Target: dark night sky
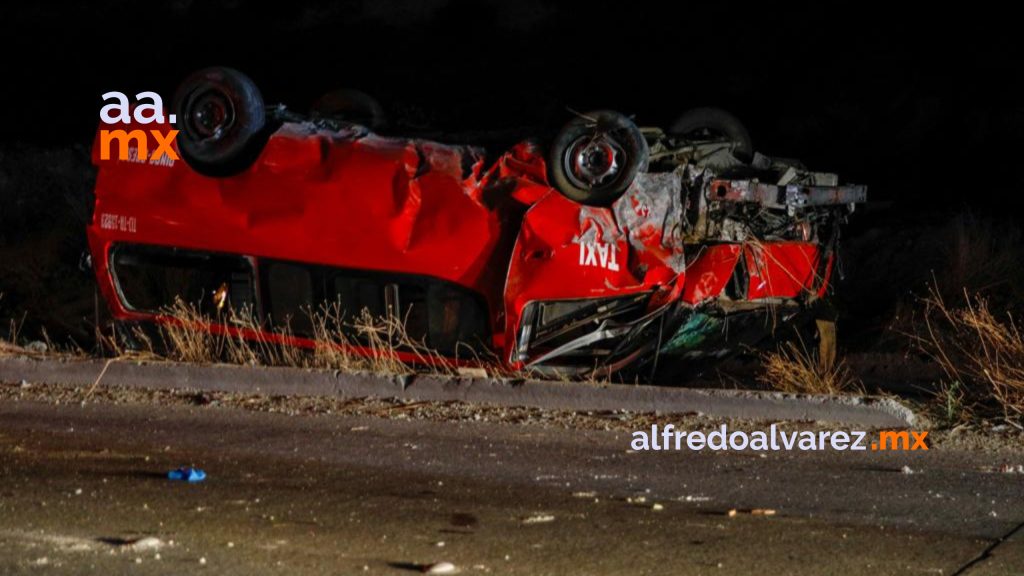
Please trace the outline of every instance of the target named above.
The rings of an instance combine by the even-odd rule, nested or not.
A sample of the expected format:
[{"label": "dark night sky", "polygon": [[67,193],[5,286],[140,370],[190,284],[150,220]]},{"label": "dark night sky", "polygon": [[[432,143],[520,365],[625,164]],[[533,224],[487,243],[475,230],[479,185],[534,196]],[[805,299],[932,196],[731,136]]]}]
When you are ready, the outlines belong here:
[{"label": "dark night sky", "polygon": [[566,120],[566,109],[614,108],[635,115],[640,124],[664,124],[689,106],[714,105],[730,109],[748,124],[758,150],[801,158],[809,164],[870,185],[875,199],[938,199],[951,205],[965,202],[986,206],[990,198],[1016,203],[1022,183],[1017,157],[1024,148],[1024,99],[1017,18],[977,4],[957,10],[894,9],[853,2],[750,8],[724,2],[623,2],[604,6],[591,2],[429,0],[422,2],[379,0],[281,3],[276,7],[233,0],[214,2],[179,0],[161,5],[119,0],[7,4],[0,8],[0,36],[4,45],[3,141],[91,142],[102,92],[156,90],[169,99],[177,82],[193,69],[223,63],[244,70],[258,82],[269,101],[283,101],[301,110],[321,92],[337,86],[356,87],[376,95],[395,116],[447,130],[537,126],[540,133]]}]

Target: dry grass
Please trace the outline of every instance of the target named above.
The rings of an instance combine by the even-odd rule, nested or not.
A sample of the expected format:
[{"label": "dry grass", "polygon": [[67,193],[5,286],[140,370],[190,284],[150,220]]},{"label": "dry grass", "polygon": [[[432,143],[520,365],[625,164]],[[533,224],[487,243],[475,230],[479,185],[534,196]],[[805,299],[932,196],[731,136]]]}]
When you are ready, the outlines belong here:
[{"label": "dry grass", "polygon": [[[160,349],[173,360],[194,363],[224,362],[247,365],[304,366],[305,360],[300,350],[292,346],[283,346],[269,339],[259,331],[259,322],[249,308],[238,310],[229,309],[218,318],[213,318],[202,313],[195,307],[178,300],[165,314],[173,321],[161,325],[160,330],[163,345]],[[138,338],[147,344],[146,349],[152,353],[155,349],[150,341],[143,334]],[[291,336],[286,329],[284,336],[287,340]]]},{"label": "dry grass", "polygon": [[841,359],[837,361],[834,353],[824,350],[809,352],[802,339],[797,342],[788,342],[781,345],[776,351],[766,353],[761,356],[762,372],[759,377],[760,381],[776,390],[793,393],[826,394],[863,393],[862,385]]},{"label": "dry grass", "polygon": [[[414,364],[430,372],[450,374],[457,371],[451,362],[430,350],[426,344],[411,337],[406,330],[404,320],[392,315],[377,318],[364,309],[351,323],[346,321],[338,303],[324,304],[319,310],[310,313],[313,329],[312,339],[316,343],[309,361],[312,367],[329,369],[352,370],[364,370],[383,373],[409,373],[409,366],[401,359],[400,351],[412,357]],[[350,336],[354,330],[356,337]]]},{"label": "dry grass", "polygon": [[910,335],[919,349],[933,359],[942,368],[947,380],[936,396],[939,411],[952,423],[978,417],[988,418],[999,417],[1020,428],[1024,409],[1024,340],[1010,312],[998,316],[991,311],[988,300],[980,296],[971,296],[964,291],[964,305],[956,307],[947,305],[937,288],[933,288],[928,297],[922,299],[923,310],[916,333]]},{"label": "dry grass", "polygon": [[[457,347],[454,360],[439,354],[408,334],[404,320],[393,315],[378,317],[365,310],[351,320],[347,319],[338,303],[329,303],[307,312],[312,330],[308,338],[296,338],[288,328],[269,334],[251,309],[234,310],[229,307],[213,316],[203,312],[196,306],[178,299],[173,306],[162,310],[163,322],[155,323],[156,331],[147,331],[138,326],[122,331],[97,329],[96,338],[103,355],[110,357],[203,364],[223,363],[258,366],[273,366],[389,374],[429,373],[433,374],[516,379],[551,377],[532,370],[514,370],[489,351],[461,343]],[[34,351],[16,345],[20,324],[11,322],[9,342],[0,335],[0,354],[34,355]],[[596,384],[607,383],[607,375],[596,370],[591,372],[587,381]],[[570,380],[569,375],[556,375],[556,379]],[[79,356],[86,353],[79,348],[74,349]],[[55,350],[47,339],[48,350]]]},{"label": "dry grass", "polygon": [[180,301],[163,312],[167,322],[159,323],[156,341],[139,328],[131,333],[136,349],[131,349],[115,335],[104,339],[107,346],[116,356],[138,356],[192,363],[228,363],[245,365],[280,366],[337,370],[346,372],[363,371],[391,374],[411,373],[414,367],[434,373],[455,374],[457,370],[453,363],[430,350],[425,344],[410,337],[402,320],[396,317],[375,317],[365,310],[350,322],[345,319],[338,304],[323,305],[320,309],[308,312],[313,332],[306,341],[312,343],[311,347],[296,346],[297,339],[287,328],[272,335],[261,330],[261,324],[249,308],[238,311],[229,309],[215,317],[204,314],[194,306]]},{"label": "dry grass", "polygon": [[914,333],[920,320],[921,299],[937,291],[948,305],[963,306],[965,293],[984,296],[991,310],[1024,312],[1024,230],[1019,219],[1007,214],[1000,217],[984,216],[964,211],[937,225],[909,225],[905,228],[891,228],[884,232],[880,229],[875,240],[862,239],[858,249],[846,252],[847,262],[854,261],[849,280],[842,293],[849,303],[860,302],[855,307],[870,315],[878,314],[878,323],[869,327],[885,330],[875,342],[876,349],[889,349],[906,345],[905,335]]},{"label": "dry grass", "polygon": [[[74,345],[58,348],[51,340],[45,328],[41,329],[41,339],[26,343],[22,335],[22,329],[25,319],[25,314],[19,319],[10,318],[6,335],[0,334],[0,355],[35,356],[41,356],[48,353],[58,353],[62,355],[75,354],[82,354],[81,349]],[[0,292],[0,302],[4,295]]]}]

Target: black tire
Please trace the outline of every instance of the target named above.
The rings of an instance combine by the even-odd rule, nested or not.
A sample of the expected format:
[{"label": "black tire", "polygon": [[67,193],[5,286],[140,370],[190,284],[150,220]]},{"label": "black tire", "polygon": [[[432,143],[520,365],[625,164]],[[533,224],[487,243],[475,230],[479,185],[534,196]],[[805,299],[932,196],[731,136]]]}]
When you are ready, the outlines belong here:
[{"label": "black tire", "polygon": [[174,107],[179,135],[177,141],[182,157],[195,171],[207,176],[220,177],[233,175],[245,170],[255,161],[267,139],[267,117],[263,99],[254,82],[243,73],[227,67],[210,67],[192,74],[181,84],[175,96]]},{"label": "black tire", "polygon": [[566,197],[581,204],[593,206],[609,206],[626,191],[640,171],[646,167],[649,155],[649,148],[639,128],[627,116],[611,111],[594,111],[573,119],[562,128],[551,145],[548,156],[548,166],[551,183]]},{"label": "black tire", "polygon": [[732,155],[744,162],[749,162],[753,159],[754,151],[751,138],[745,126],[733,115],[722,109],[710,107],[702,107],[687,111],[673,122],[667,132],[672,136],[685,139],[702,140],[714,138],[725,138],[734,144]]},{"label": "black tire", "polygon": [[364,92],[352,89],[338,89],[322,95],[312,106],[312,114],[317,117],[332,119],[359,124],[374,130],[384,127],[386,119],[383,108],[377,100]]}]

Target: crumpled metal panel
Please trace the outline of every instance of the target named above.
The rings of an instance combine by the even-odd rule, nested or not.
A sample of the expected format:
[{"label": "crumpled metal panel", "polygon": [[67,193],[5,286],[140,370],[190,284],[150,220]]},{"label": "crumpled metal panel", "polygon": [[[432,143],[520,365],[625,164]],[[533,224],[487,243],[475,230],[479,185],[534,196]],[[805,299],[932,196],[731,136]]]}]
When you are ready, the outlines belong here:
[{"label": "crumpled metal panel", "polygon": [[742,252],[742,244],[728,243],[715,245],[691,245],[695,252],[688,270],[682,296],[682,301],[695,306],[719,297],[722,293],[733,274]]},{"label": "crumpled metal panel", "polygon": [[778,242],[776,243],[751,243],[744,246],[744,255],[746,268],[749,278],[746,299],[753,301],[771,298],[795,298],[805,294],[813,294],[817,286],[824,283],[824,278],[819,277],[818,271],[820,267],[820,251],[816,244],[801,242]]},{"label": "crumpled metal panel", "polygon": [[646,266],[667,266],[676,273],[682,273],[686,267],[683,240],[683,219],[684,201],[682,191],[682,167],[671,173],[640,173],[623,196],[612,205],[617,224],[627,231],[629,243],[639,260],[638,264]]}]

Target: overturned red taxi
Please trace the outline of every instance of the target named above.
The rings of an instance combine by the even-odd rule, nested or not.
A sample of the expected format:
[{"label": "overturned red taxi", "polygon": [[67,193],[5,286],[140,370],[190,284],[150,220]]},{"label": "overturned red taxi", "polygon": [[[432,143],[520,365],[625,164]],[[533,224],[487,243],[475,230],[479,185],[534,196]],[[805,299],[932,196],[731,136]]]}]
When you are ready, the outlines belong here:
[{"label": "overturned red taxi", "polygon": [[492,355],[511,367],[579,374],[654,367],[660,357],[689,358],[720,354],[766,335],[771,329],[813,307],[828,292],[841,224],[867,193],[863,186],[840,185],[835,174],[808,171],[800,163],[756,154],[744,127],[725,111],[704,108],[685,113],[666,130],[639,127],[627,117],[609,110],[578,114],[549,141],[527,140],[501,152],[416,138],[378,136],[380,106],[361,93],[341,91],[308,115],[265,104],[257,87],[244,75],[228,68],[209,68],[186,79],[175,98],[178,161],[151,162],[128,153],[128,160],[93,158],[98,167],[94,216],[88,234],[97,279],[114,318],[125,323],[173,322],[166,312],[179,299],[214,314],[225,306],[252,310],[261,329],[243,336],[272,339],[286,333],[288,343],[311,347],[310,311],[333,302],[350,318],[362,313],[399,318],[409,335],[435,352],[460,361]]}]

